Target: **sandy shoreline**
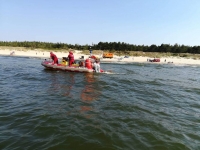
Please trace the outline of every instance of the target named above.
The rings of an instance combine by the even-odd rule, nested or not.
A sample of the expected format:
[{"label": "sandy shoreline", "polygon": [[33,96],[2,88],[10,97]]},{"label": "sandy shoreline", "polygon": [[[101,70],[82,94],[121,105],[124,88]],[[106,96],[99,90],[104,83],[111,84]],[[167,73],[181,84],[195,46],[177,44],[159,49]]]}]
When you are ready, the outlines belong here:
[{"label": "sandy shoreline", "polygon": [[[49,59],[50,57],[50,52],[46,51],[34,50],[29,50],[25,51],[21,50],[9,49],[3,48],[5,49],[0,48],[0,55],[5,56],[12,56],[31,57],[35,57],[43,59]],[[144,57],[135,57],[131,56],[128,58],[124,58],[124,56],[118,56],[114,55],[114,58],[110,59],[106,58],[102,58],[102,56],[100,55],[94,55],[101,59],[101,62],[111,62],[111,63],[115,62],[134,63],[151,63],[153,62],[148,62],[147,59],[152,59],[154,58]],[[195,64],[196,65],[200,65],[200,60],[189,59],[187,58],[169,57],[163,58],[165,57],[161,58],[160,57],[160,62],[154,62],[152,63],[161,64],[172,63],[173,61],[173,64],[180,64],[191,65]],[[75,59],[80,59],[82,56],[85,59],[89,57],[89,55],[87,55],[81,54],[81,51],[79,51],[75,50],[74,55]],[[62,57],[66,57],[68,56],[68,52],[54,52],[60,60]]]}]

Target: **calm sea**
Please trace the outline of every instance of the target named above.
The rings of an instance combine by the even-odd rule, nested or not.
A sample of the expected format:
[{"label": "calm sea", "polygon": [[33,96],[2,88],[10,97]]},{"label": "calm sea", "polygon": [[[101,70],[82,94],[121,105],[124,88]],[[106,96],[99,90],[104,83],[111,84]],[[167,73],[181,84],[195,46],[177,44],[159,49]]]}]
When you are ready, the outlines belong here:
[{"label": "calm sea", "polygon": [[68,72],[45,70],[41,64],[42,59],[21,57],[10,57],[0,56],[0,149],[3,150],[200,150],[200,66],[183,66],[172,64],[138,63],[129,64],[117,63],[116,64],[102,63],[101,68],[112,73],[104,74],[72,73]]}]

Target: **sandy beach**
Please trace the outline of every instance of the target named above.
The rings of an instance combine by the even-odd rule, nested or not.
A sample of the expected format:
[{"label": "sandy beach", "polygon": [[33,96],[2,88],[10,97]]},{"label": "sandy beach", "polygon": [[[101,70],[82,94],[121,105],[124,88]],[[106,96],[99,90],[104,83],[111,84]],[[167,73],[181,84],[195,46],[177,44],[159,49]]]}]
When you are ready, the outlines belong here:
[{"label": "sandy beach", "polygon": [[[151,63],[162,64],[171,63],[176,64],[193,65],[200,65],[200,60],[197,59],[197,60],[189,58],[175,57],[166,57],[160,58],[160,62],[150,62],[146,61],[149,59],[153,59],[154,58],[145,57],[137,56],[139,57],[131,56],[125,59],[125,56],[119,56],[113,55],[115,56],[111,59],[107,58],[102,58],[102,55],[94,55],[97,56],[99,59],[100,57],[101,62],[108,62],[112,63],[116,62],[133,63]],[[2,48],[1,46],[0,51],[0,55],[5,56],[9,56],[28,57],[35,57],[43,59],[49,59],[50,57],[50,53],[49,51],[37,50],[38,49],[32,50],[20,50],[16,48],[16,49],[12,47],[13,48]],[[86,55],[81,53],[82,51],[77,50],[73,50],[75,59],[81,59],[83,56],[85,60],[90,55]],[[67,57],[68,55],[68,51],[66,52],[54,52],[61,61],[62,57]]]}]

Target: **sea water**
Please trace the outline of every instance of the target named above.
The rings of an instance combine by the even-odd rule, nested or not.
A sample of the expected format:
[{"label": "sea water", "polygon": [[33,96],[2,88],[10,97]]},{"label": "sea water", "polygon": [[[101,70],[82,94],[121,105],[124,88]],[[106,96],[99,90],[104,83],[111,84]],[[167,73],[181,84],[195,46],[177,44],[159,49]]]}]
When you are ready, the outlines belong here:
[{"label": "sea water", "polygon": [[130,64],[114,63],[101,63],[101,68],[107,72],[102,74],[82,73],[78,73],[46,70],[41,64],[42,59],[23,57],[10,57],[0,56],[0,149],[5,150],[19,150],[23,149],[30,150],[80,150],[84,149],[89,150],[180,150],[200,150],[200,66],[192,65],[182,66],[174,64],[144,63],[134,63]]}]

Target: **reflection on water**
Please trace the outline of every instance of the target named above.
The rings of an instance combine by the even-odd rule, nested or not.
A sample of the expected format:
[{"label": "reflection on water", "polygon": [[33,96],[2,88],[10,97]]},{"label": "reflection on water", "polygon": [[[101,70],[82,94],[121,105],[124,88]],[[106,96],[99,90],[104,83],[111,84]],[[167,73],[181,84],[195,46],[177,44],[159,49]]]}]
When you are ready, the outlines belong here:
[{"label": "reflection on water", "polygon": [[[92,102],[96,100],[97,100],[100,95],[100,91],[96,89],[100,89],[96,87],[97,85],[97,78],[95,78],[94,74],[88,73],[86,74],[85,75],[85,79],[84,77],[85,82],[84,82],[85,84],[83,90],[81,91],[81,95],[80,97],[82,101],[85,104],[82,106],[80,106],[80,113],[86,113],[94,110],[94,107],[90,106],[88,106],[88,102],[90,104]],[[94,115],[89,114],[85,114],[85,115],[86,118],[90,118]]]},{"label": "reflection on water", "polygon": [[49,73],[51,73],[49,77],[50,85],[50,87],[49,92],[52,93],[60,93],[62,95],[67,97],[70,96],[74,83],[75,85],[75,80],[74,78],[75,74],[71,73],[66,74],[65,72],[56,72],[52,71]]},{"label": "reflection on water", "polygon": [[[47,106],[47,110],[49,114],[52,114],[52,112],[56,112],[59,117],[63,116],[65,117],[71,115],[78,114],[76,113],[80,114],[86,118],[91,118],[93,112],[95,108],[92,103],[99,99],[99,97],[101,93],[101,88],[99,88],[98,83],[98,77],[91,73],[81,74],[65,72],[62,72],[48,71],[49,75],[49,85],[47,90],[49,94],[49,98],[45,105]],[[58,96],[60,97],[58,100]]]},{"label": "reflection on water", "polygon": [[[80,83],[76,78],[76,74],[74,73],[59,73],[51,72],[51,75],[49,76],[50,86],[49,92],[52,93],[60,93],[61,91],[61,94],[68,97],[69,96],[73,97],[78,95],[79,91],[80,93],[80,98],[82,101],[89,102],[96,100],[97,100],[101,92],[99,91],[97,81],[98,83],[98,79],[96,75],[96,78],[93,73],[80,74],[85,78],[81,78],[84,80]],[[74,86],[77,83],[79,83],[77,90]],[[74,87],[74,89],[72,88]],[[81,88],[81,92],[80,90]]]},{"label": "reflection on water", "polygon": [[96,86],[95,82],[98,82],[95,80],[97,80],[94,76],[94,74],[90,74],[89,73],[85,74],[85,82],[86,80],[84,88],[81,93],[81,98],[83,101],[87,101],[90,102],[95,100],[99,97],[100,93],[100,91],[96,89],[95,84]]},{"label": "reflection on water", "polygon": [[64,94],[64,96],[69,96],[73,86],[75,82],[74,78],[74,74],[70,74],[69,77],[69,79],[67,85],[65,85],[61,88],[64,88],[66,90]]}]

